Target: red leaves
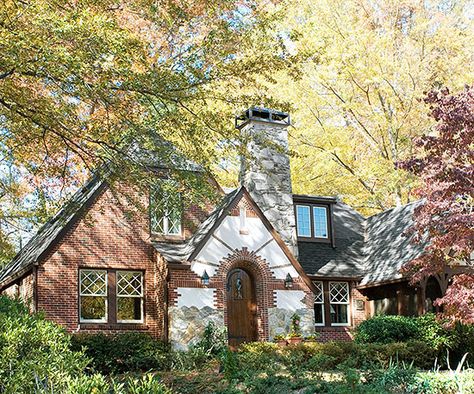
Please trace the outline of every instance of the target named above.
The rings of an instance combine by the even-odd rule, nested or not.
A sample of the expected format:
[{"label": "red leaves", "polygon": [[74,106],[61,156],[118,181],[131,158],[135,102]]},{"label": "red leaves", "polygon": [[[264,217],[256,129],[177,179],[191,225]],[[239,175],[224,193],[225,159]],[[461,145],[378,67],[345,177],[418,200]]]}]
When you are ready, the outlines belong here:
[{"label": "red leaves", "polygon": [[[438,122],[434,131],[418,139],[415,145],[421,149],[421,157],[404,161],[400,166],[420,176],[423,184],[418,191],[419,197],[425,201],[415,212],[414,238],[418,242],[428,235],[430,241],[423,255],[410,262],[403,268],[403,272],[412,274],[412,282],[419,282],[424,278],[467,263],[463,268],[468,269],[470,254],[474,249],[474,87],[468,87],[457,95],[450,95],[447,89],[429,92],[424,102],[431,105],[431,116]],[[454,278],[445,296],[437,302],[444,307],[445,312],[453,319],[474,322],[474,275],[458,274]]]}]

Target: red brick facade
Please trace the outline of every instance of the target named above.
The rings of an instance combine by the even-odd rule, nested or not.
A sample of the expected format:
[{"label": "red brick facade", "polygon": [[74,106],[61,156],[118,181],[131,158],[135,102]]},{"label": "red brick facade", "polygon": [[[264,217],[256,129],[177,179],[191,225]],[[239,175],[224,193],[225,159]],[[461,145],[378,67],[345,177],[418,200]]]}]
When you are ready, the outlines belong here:
[{"label": "red brick facade", "polygon": [[[245,247],[228,254],[220,263],[208,286],[203,285],[200,277],[191,270],[188,264],[168,264],[158,255],[151,243],[148,213],[131,207],[125,198],[109,188],[103,188],[79,220],[73,223],[58,243],[31,272],[3,292],[13,296],[20,296],[45,313],[47,318],[64,326],[71,332],[103,332],[142,331],[163,339],[168,338],[168,306],[175,306],[178,298],[178,288],[215,288],[215,305],[218,311],[222,311],[225,325],[227,321],[226,283],[229,272],[235,268],[242,268],[252,277],[256,292],[258,340],[269,340],[269,309],[276,307],[275,290],[285,291],[284,280],[275,278],[267,261]],[[144,323],[81,323],[79,319],[79,270],[84,268],[114,270],[132,270],[144,272]],[[185,210],[183,221],[183,238],[189,237],[195,229],[209,214],[208,209],[192,206]],[[320,340],[349,340],[351,327],[334,327],[328,326],[315,329],[320,333]],[[365,311],[356,308],[354,302],[364,298],[351,283],[350,311],[353,325],[365,319]],[[313,293],[307,283],[299,276],[294,278],[292,290],[302,290],[306,295],[304,302],[309,309],[313,307]],[[228,210],[231,216],[239,216],[241,208],[245,208],[246,217],[259,217],[250,202],[244,198]],[[131,189],[123,188],[125,193],[133,193]],[[178,236],[174,241],[179,242]]]}]

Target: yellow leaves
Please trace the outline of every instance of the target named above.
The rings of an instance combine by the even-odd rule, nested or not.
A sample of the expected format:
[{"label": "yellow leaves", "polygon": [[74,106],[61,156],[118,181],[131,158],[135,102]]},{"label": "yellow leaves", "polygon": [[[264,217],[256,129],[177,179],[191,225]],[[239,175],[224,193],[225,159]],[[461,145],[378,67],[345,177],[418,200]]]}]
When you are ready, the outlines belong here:
[{"label": "yellow leaves", "polygon": [[339,193],[359,205],[367,212],[387,208],[393,205],[409,201],[413,184],[407,174],[396,169],[396,162],[413,153],[413,139],[431,127],[423,101],[424,92],[444,83],[454,90],[473,81],[474,31],[473,20],[466,20],[462,2],[452,9],[440,11],[443,6],[439,1],[427,2],[410,1],[328,0],[322,1],[300,0],[285,2],[286,16],[276,28],[287,33],[300,60],[294,67],[298,68],[301,77],[295,80],[290,72],[275,74],[276,83],[267,87],[274,98],[291,102],[295,129],[291,133],[291,143],[297,154],[292,160],[294,182],[299,192],[321,194]]}]

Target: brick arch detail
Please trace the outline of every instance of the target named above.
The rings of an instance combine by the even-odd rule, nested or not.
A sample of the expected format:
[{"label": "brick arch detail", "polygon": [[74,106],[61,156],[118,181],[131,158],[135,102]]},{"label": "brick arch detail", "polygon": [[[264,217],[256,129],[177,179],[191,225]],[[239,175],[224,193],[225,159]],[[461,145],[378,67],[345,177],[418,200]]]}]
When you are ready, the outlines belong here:
[{"label": "brick arch detail", "polygon": [[282,282],[274,278],[267,262],[253,251],[249,251],[246,247],[235,251],[222,260],[220,266],[210,283],[214,286],[223,290],[217,294],[217,308],[224,310],[224,321],[227,326],[227,296],[226,285],[228,273],[236,268],[240,268],[244,270],[251,276],[255,289],[255,293],[257,308],[257,332],[259,341],[267,341],[269,336],[268,309],[274,306],[273,291],[275,283],[271,282]]}]

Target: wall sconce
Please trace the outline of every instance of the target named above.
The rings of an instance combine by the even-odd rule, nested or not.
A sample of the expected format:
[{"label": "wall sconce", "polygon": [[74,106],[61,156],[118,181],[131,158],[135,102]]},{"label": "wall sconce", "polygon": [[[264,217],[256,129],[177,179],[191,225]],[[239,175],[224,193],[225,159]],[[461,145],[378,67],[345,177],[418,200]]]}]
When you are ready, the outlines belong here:
[{"label": "wall sconce", "polygon": [[206,286],[209,285],[209,279],[210,281],[209,275],[208,275],[206,270],[205,269],[201,277],[201,283]]},{"label": "wall sconce", "polygon": [[284,281],[285,288],[292,288],[293,286],[293,280],[290,274],[291,273],[288,273]]}]

